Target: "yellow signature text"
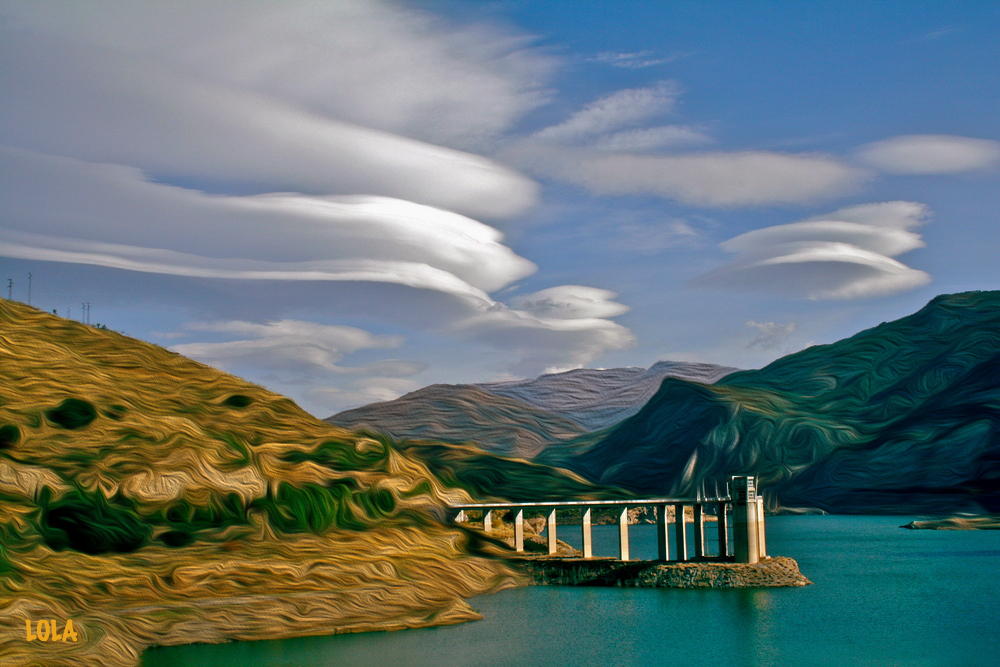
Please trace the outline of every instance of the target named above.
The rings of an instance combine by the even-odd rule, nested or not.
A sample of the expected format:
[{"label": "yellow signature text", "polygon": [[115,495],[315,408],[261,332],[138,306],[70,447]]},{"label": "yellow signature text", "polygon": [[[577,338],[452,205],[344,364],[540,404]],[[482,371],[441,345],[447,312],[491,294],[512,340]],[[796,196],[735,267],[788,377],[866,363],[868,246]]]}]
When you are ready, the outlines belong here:
[{"label": "yellow signature text", "polygon": [[67,619],[64,627],[62,633],[59,632],[57,619],[45,620],[45,619],[37,621],[33,632],[31,621],[26,619],[26,637],[27,641],[32,641],[36,640],[43,641],[69,641],[78,642],[78,636],[73,624],[72,619]]}]

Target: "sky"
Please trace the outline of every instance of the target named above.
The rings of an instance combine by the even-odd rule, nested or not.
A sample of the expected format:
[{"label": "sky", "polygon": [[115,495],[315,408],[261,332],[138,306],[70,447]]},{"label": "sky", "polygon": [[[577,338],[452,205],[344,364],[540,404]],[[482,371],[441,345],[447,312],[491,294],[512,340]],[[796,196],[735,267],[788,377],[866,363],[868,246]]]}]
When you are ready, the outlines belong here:
[{"label": "sky", "polygon": [[525,378],[580,367],[649,366],[662,359],[756,368],[813,344],[829,343],[914,312],[938,294],[1000,288],[1000,3],[448,1],[331,0],[324,2],[14,2],[0,1],[0,271],[5,297],[147,340],[285,394],[319,418],[436,383],[468,383]]}]

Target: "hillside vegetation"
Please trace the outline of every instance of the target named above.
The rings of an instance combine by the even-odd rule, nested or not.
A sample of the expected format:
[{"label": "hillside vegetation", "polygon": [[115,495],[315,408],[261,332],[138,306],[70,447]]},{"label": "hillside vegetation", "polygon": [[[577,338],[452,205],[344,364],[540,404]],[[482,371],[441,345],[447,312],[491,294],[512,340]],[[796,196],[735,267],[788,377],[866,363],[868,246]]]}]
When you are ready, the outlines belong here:
[{"label": "hillside vegetation", "polygon": [[[462,599],[512,584],[511,573],[500,561],[483,556],[472,533],[445,524],[443,502],[472,500],[466,490],[445,486],[420,460],[396,448],[386,436],[351,433],[311,417],[286,398],[153,345],[49,315],[17,303],[0,300],[0,664],[131,665],[147,645],[284,637],[453,623],[478,617]],[[25,621],[73,619],[79,641],[26,642]]]},{"label": "hillside vegetation", "polygon": [[883,324],[833,344],[813,346],[759,370],[736,372],[711,386],[668,378],[641,412],[610,429],[546,449],[536,461],[571,469],[591,481],[625,487],[639,494],[692,494],[701,486],[711,492],[731,474],[756,474],[770,506],[819,508],[831,512],[858,513],[1000,511],[1000,292],[972,292],[938,297],[914,315]]}]

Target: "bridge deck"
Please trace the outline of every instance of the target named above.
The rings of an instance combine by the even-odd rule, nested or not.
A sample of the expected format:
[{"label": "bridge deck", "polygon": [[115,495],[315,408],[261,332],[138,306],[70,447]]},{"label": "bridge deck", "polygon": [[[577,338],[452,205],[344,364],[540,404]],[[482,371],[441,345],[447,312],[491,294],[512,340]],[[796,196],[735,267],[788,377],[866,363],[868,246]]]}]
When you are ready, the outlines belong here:
[{"label": "bridge deck", "polygon": [[[514,510],[514,549],[519,552],[524,552],[524,512],[528,509],[540,509],[546,513],[548,553],[557,553],[556,522],[558,509],[583,508],[581,525],[583,558],[592,558],[592,510],[603,507],[621,508],[618,518],[619,530],[619,560],[629,560],[628,508],[656,506],[658,560],[671,561],[668,524],[674,523],[675,561],[689,560],[685,507],[691,506],[693,511],[693,557],[700,559],[711,556],[706,549],[705,531],[706,505],[717,505],[719,553],[714,557],[729,560],[731,544],[734,548],[733,554],[739,562],[754,563],[765,554],[763,499],[756,494],[754,477],[734,477],[730,496],[673,498],[669,497],[530,502],[485,502],[450,504],[448,508],[454,512],[456,522],[467,521],[466,511],[483,511],[483,529],[488,533],[492,531],[492,512],[496,510]],[[665,508],[672,505],[675,509],[672,522]],[[730,540],[730,512],[733,516],[733,541]]]},{"label": "bridge deck", "polygon": [[724,502],[729,503],[734,501],[729,497],[712,497],[710,498],[659,498],[608,500],[559,501],[537,502],[508,502],[502,501],[481,503],[449,504],[450,508],[460,510],[475,510],[513,508],[550,508],[590,506],[624,506],[637,507],[651,505],[692,505]]}]

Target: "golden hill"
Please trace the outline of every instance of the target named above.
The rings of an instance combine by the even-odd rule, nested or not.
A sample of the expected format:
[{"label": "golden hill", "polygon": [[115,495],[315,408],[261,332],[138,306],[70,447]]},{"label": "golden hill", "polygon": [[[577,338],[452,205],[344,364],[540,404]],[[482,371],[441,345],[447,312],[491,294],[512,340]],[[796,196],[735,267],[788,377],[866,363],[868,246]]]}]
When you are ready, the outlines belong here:
[{"label": "golden hill", "polygon": [[[425,465],[377,435],[351,433],[313,418],[285,397],[147,343],[50,315],[17,303],[0,300],[0,660],[1,664],[133,665],[146,646],[239,639],[259,639],[447,624],[479,617],[462,599],[512,584],[511,573],[502,563],[475,552],[467,532],[444,524],[443,501],[468,501],[464,491],[443,487]],[[78,640],[28,640],[28,632],[51,629],[62,635],[70,619]]]}]

